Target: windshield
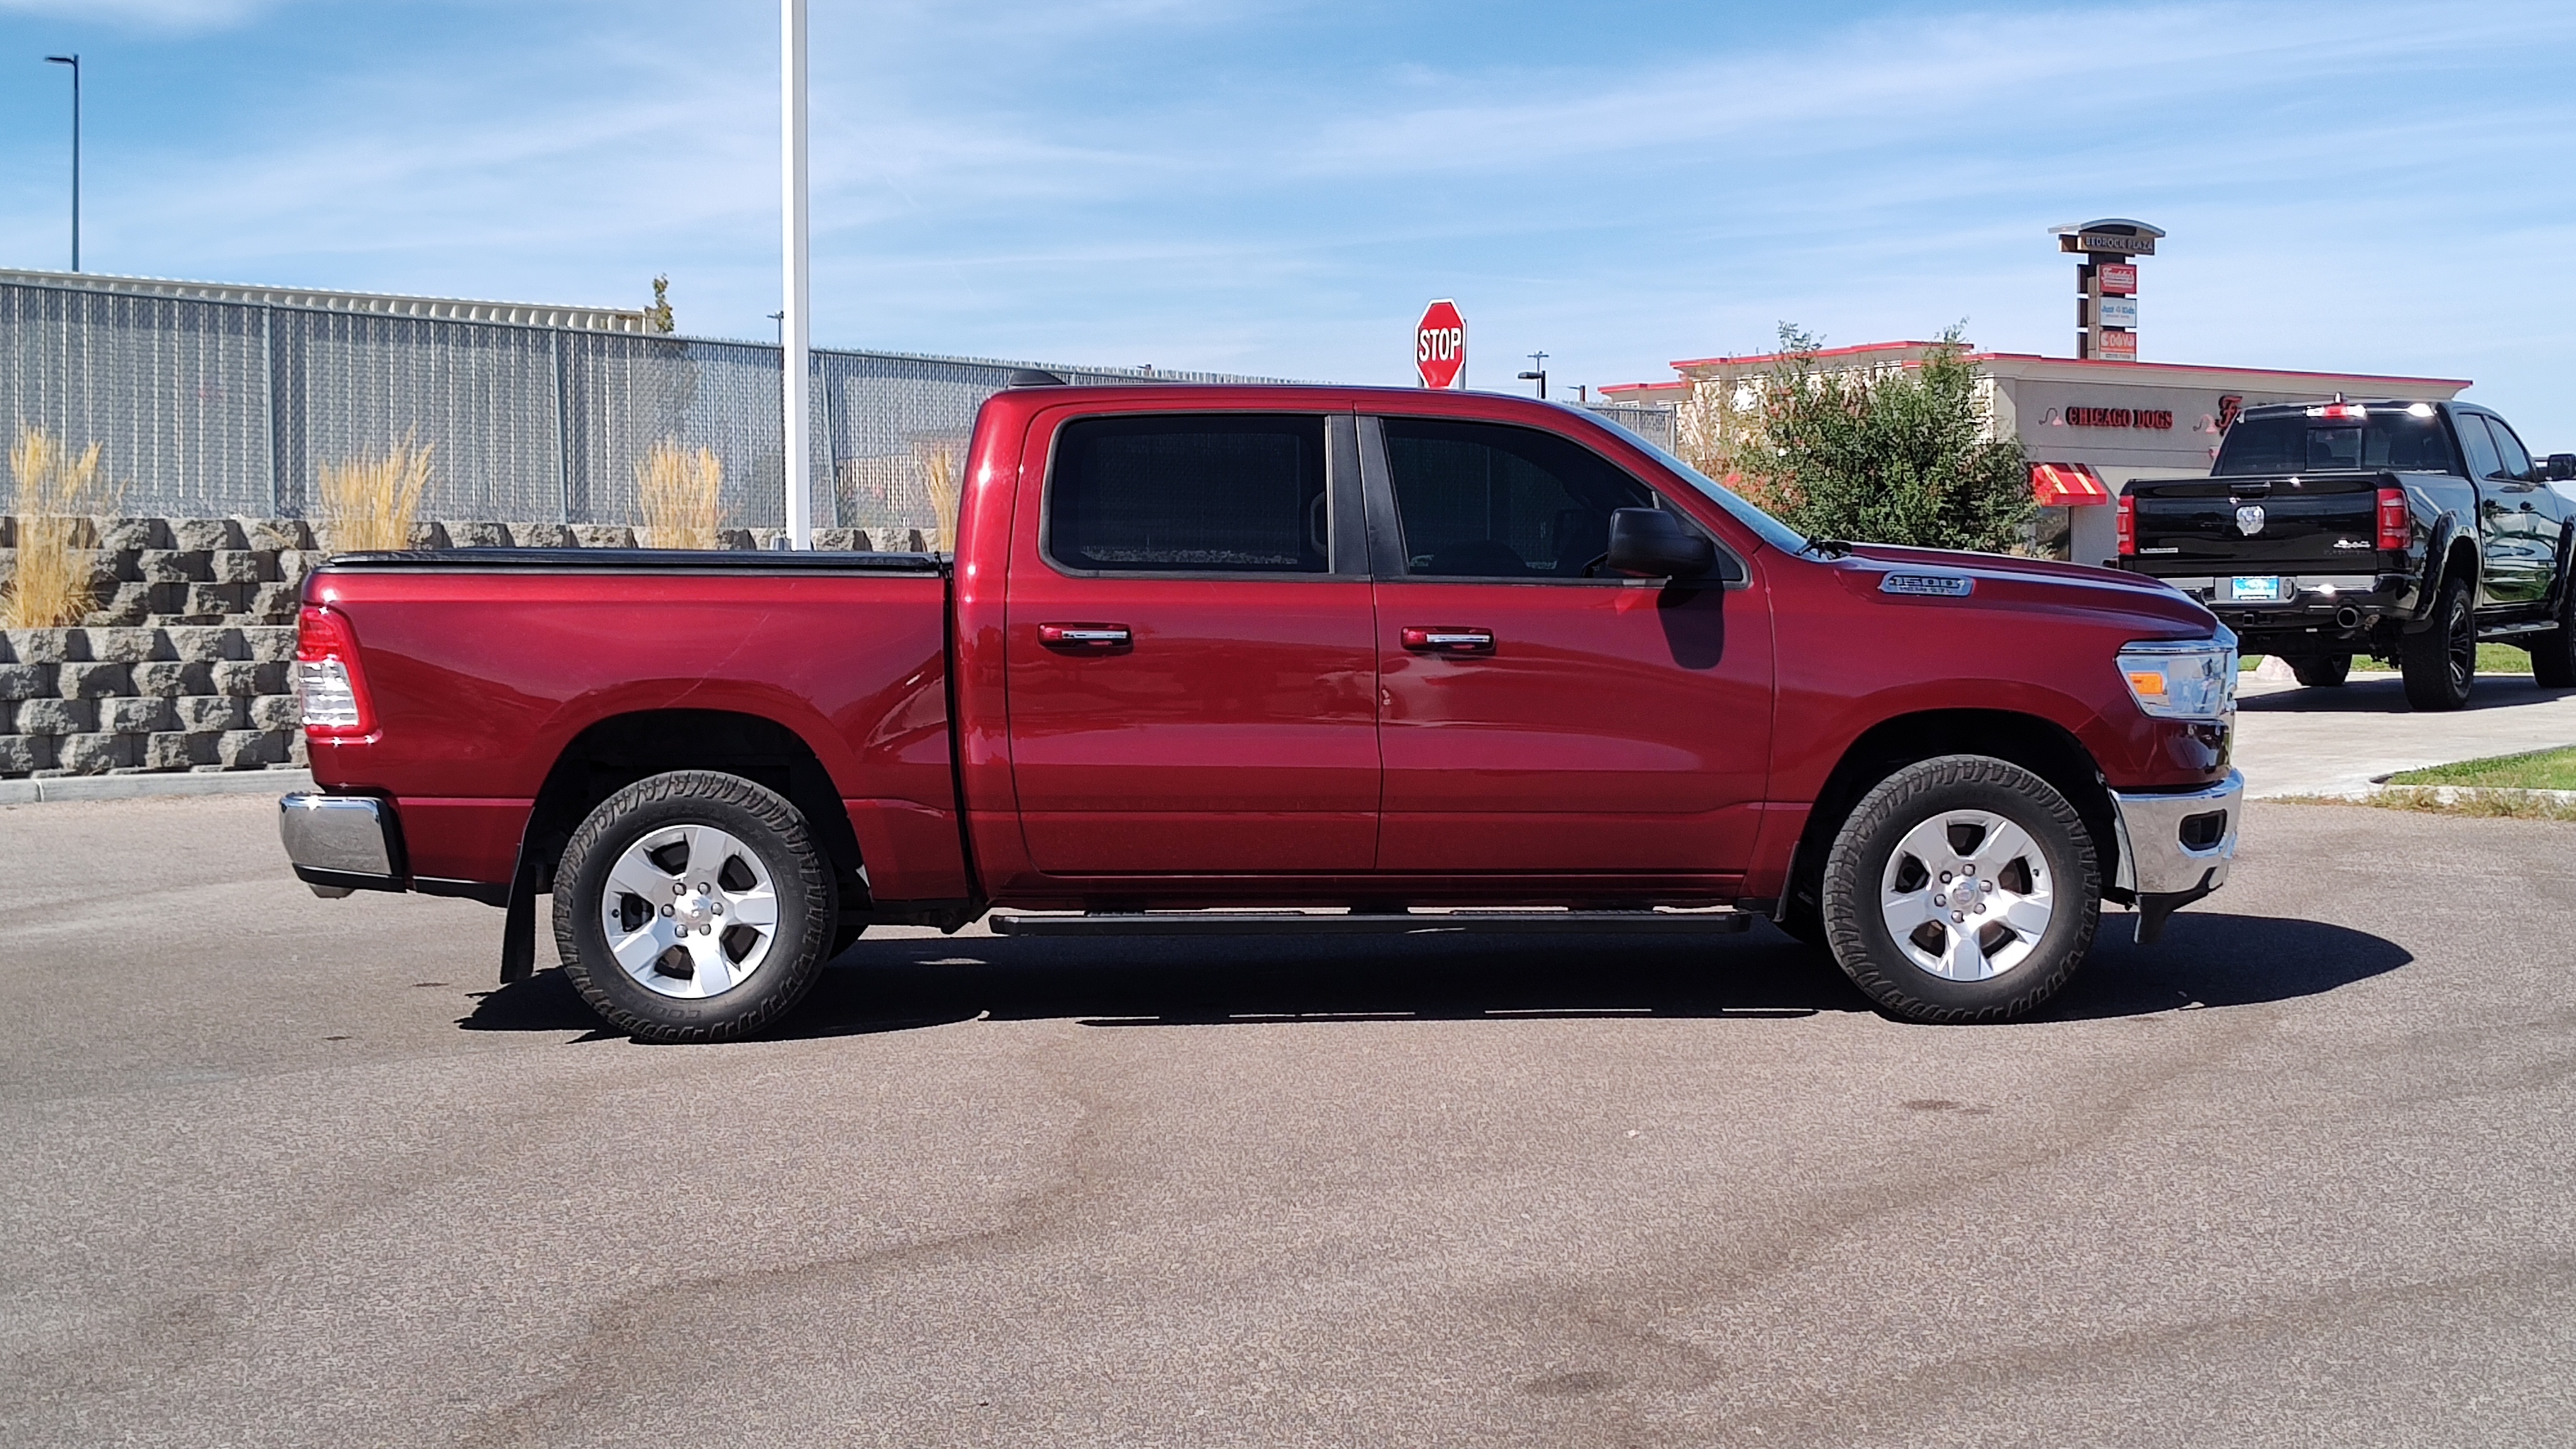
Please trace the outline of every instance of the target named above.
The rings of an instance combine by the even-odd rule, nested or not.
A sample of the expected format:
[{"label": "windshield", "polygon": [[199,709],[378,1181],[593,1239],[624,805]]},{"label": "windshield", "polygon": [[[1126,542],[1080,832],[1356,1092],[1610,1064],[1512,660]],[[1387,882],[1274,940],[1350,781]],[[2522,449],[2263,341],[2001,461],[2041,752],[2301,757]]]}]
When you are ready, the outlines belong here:
[{"label": "windshield", "polygon": [[2453,449],[2438,414],[2414,415],[2408,411],[2374,409],[2362,420],[2313,418],[2300,413],[2239,418],[2229,430],[2212,471],[2213,477],[2382,468],[2404,471],[2457,472]]},{"label": "windshield", "polygon": [[1808,546],[1805,536],[1787,526],[1647,438],[1602,414],[1587,414],[1595,420],[1614,429],[1665,464],[1668,469],[1770,545],[1789,553],[1798,553]]}]

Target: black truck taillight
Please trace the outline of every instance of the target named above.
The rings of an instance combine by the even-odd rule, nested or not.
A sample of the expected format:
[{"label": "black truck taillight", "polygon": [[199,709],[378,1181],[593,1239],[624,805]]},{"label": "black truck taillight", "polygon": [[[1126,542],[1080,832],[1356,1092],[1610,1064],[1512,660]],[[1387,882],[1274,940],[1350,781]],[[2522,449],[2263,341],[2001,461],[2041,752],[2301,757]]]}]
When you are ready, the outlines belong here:
[{"label": "black truck taillight", "polygon": [[2124,492],[2117,500],[2115,514],[2117,545],[2117,553],[2124,557],[2135,556],[2136,550],[2135,499]]},{"label": "black truck taillight", "polygon": [[2381,550],[2403,550],[2409,547],[2411,540],[2411,521],[2403,488],[2388,487],[2377,489],[2375,547]]},{"label": "black truck taillight", "polygon": [[361,741],[376,733],[372,710],[358,667],[354,635],[345,618],[331,609],[306,605],[299,613],[295,688],[300,701],[301,723],[309,739],[326,742]]}]

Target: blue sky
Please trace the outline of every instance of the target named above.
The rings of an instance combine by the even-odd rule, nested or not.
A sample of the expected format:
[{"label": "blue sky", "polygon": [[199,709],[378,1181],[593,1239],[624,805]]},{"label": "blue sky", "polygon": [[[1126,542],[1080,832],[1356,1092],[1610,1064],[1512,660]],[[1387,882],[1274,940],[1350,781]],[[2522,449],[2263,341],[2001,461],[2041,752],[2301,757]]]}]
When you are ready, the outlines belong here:
[{"label": "blue sky", "polygon": [[[2145,359],[2470,377],[2541,448],[2576,449],[2568,305],[2576,298],[2576,4],[2097,5],[1256,3],[1107,0],[972,4],[813,2],[816,336],[826,344],[1391,382],[1410,380],[1410,323],[1429,297],[1456,296],[1470,321],[1476,382],[1496,386],[1541,347],[1561,388],[1665,376],[1668,359],[1759,349],[1788,318],[1839,344],[1929,334],[1957,320],[1982,347],[2071,352],[2071,272],[2044,229],[2097,215],[2140,216],[2173,233],[2142,279]],[[89,97],[84,261],[92,271],[633,306],[667,270],[684,332],[766,338],[778,285],[776,5],[766,1],[0,0],[0,265],[64,264],[67,80],[42,54],[81,50]]]}]

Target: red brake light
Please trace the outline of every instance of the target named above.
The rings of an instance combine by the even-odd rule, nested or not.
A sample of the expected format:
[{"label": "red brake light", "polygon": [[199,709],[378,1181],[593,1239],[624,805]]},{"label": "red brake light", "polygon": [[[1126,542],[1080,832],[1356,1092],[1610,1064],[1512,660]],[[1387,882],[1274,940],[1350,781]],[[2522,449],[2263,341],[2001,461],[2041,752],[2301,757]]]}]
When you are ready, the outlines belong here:
[{"label": "red brake light", "polygon": [[372,708],[358,668],[355,641],[346,619],[329,608],[306,606],[299,613],[296,681],[302,724],[309,740],[328,743],[358,741],[373,737],[375,730]]},{"label": "red brake light", "polygon": [[2135,502],[2133,497],[2124,493],[2117,500],[2115,515],[2117,544],[2117,553],[2124,557],[2136,555]]},{"label": "red brake light", "polygon": [[2381,550],[2403,550],[2409,547],[2411,540],[2411,522],[2404,490],[2400,488],[2382,488],[2377,491],[2375,547]]},{"label": "red brake light", "polygon": [[2363,404],[2337,402],[2307,409],[2307,416],[2331,420],[2358,421],[2366,420],[2366,408]]}]

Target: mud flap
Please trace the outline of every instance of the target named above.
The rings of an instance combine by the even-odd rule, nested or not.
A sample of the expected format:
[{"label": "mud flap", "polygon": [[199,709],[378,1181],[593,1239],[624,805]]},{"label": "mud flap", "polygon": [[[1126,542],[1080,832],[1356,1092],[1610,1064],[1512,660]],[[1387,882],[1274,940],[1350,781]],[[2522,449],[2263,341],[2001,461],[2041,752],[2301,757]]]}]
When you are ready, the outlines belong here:
[{"label": "mud flap", "polygon": [[2181,892],[2138,893],[2134,902],[2135,940],[2140,945],[2154,944],[2161,937],[2167,920],[2172,913],[2213,893],[2217,887],[2208,878],[2216,873],[2214,867],[2195,888]]},{"label": "mud flap", "polygon": [[537,876],[535,864],[523,849],[518,861],[507,898],[499,980],[505,985],[532,977],[535,949],[535,907]]}]

